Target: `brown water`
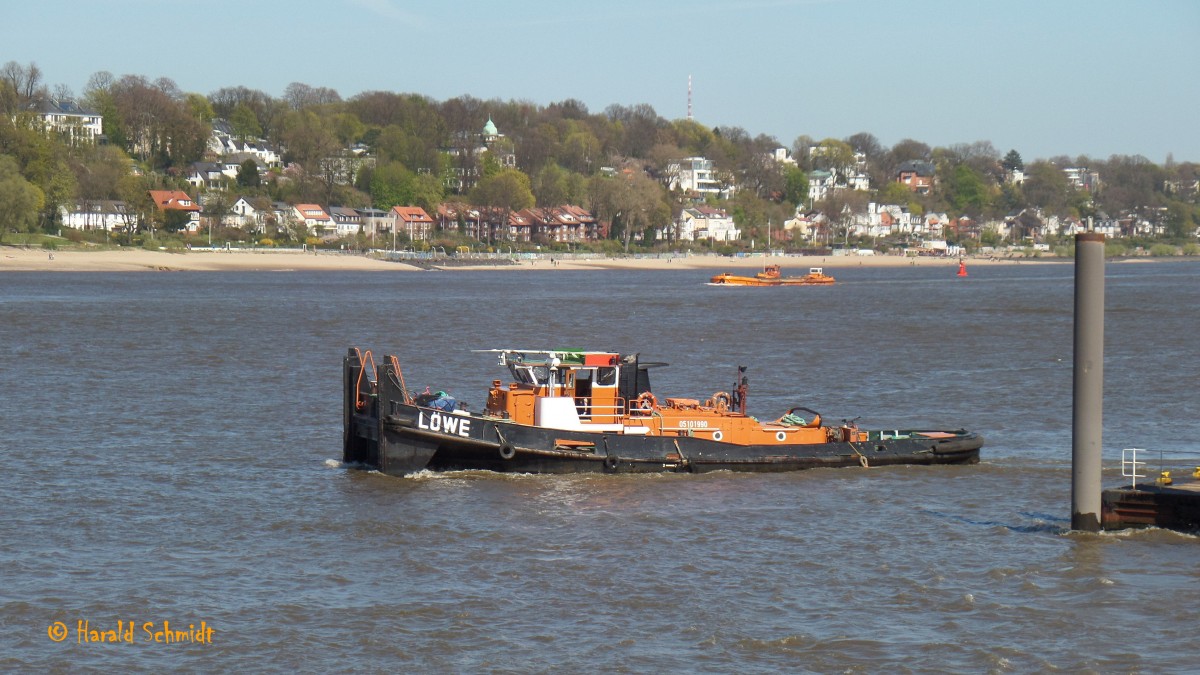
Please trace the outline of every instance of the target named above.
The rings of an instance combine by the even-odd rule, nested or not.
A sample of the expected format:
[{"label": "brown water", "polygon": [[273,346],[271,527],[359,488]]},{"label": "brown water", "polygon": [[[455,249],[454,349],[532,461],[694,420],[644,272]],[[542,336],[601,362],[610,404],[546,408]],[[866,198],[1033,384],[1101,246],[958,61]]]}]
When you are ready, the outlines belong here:
[{"label": "brown water", "polygon": [[[972,269],[969,279],[954,278],[954,266],[839,270],[834,288],[715,289],[701,272],[7,274],[0,276],[0,670],[527,672],[1186,672],[1194,669],[1194,628],[1200,615],[1200,538],[1163,531],[1096,535],[1069,533],[1072,266],[1029,264]],[[409,386],[441,388],[478,407],[497,370],[486,348],[585,348],[630,351],[673,365],[653,372],[656,391],[699,398],[729,388],[738,364],[750,366],[750,413],[768,417],[798,404],[869,426],[966,426],[988,437],[980,466],[822,470],[781,475],[501,476],[482,472],[395,479],[341,466],[341,354],[351,345],[399,355]],[[1120,448],[1134,446],[1200,455],[1196,352],[1200,264],[1108,264],[1105,442],[1106,485],[1118,483]],[[211,643],[154,643],[153,631],[203,623],[213,629]],[[103,631],[135,623],[134,644],[99,644],[80,637],[79,621]]]}]

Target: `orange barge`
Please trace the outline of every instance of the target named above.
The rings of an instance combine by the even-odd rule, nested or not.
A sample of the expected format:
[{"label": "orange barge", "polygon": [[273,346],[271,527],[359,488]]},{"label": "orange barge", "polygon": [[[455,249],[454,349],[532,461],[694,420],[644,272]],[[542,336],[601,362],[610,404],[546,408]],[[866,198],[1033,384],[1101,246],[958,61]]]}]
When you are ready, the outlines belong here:
[{"label": "orange barge", "polygon": [[710,280],[709,285],[764,286],[820,286],[833,284],[836,279],[832,276],[824,273],[821,267],[812,267],[807,274],[801,277],[782,277],[780,265],[767,265],[764,270],[751,277],[725,273],[713,276]]}]

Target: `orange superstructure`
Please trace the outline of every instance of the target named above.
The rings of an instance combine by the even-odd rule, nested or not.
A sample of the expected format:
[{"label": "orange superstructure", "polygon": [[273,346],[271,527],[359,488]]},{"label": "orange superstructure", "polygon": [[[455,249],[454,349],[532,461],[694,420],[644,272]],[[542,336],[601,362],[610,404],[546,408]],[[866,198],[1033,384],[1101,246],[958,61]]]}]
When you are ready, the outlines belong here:
[{"label": "orange superstructure", "polygon": [[520,424],[654,436],[697,437],[737,445],[786,445],[866,440],[866,434],[850,427],[823,427],[818,413],[803,419],[793,409],[778,420],[763,423],[745,414],[745,386],[735,388],[734,393],[717,392],[703,401],[690,398],[658,398],[648,390],[622,390],[620,372],[622,367],[638,367],[622,363],[620,354],[601,352],[512,352],[501,350],[500,364],[509,367],[515,381],[506,384],[494,379],[488,394],[485,412]]}]

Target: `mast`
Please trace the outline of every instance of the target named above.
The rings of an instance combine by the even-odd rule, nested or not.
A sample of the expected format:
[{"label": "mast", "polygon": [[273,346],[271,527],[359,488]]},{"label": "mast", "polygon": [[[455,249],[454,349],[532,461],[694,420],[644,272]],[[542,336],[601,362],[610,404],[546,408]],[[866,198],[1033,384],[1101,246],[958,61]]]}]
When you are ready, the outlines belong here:
[{"label": "mast", "polygon": [[687,118],[690,122],[693,120],[692,103],[692,77],[689,73],[688,80],[687,112]]}]

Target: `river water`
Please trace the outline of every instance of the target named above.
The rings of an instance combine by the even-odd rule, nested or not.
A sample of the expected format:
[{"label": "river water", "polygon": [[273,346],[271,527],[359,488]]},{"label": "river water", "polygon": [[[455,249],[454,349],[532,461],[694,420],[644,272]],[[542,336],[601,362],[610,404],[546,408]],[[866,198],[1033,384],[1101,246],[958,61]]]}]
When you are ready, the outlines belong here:
[{"label": "river water", "polygon": [[[1200,538],[1161,530],[1098,534],[1069,533],[1073,268],[1068,262],[981,267],[959,280],[954,265],[842,269],[835,287],[750,289],[707,287],[705,271],[577,271],[374,273],[14,273],[0,276],[0,671],[500,672],[1183,672],[1195,669],[1194,629],[1200,618]],[[979,466],[821,470],[780,475],[510,476],[479,472],[394,478],[341,465],[341,356],[350,345],[398,355],[409,385],[445,390],[479,408],[491,379],[504,376],[484,348],[582,348],[631,351],[672,365],[651,372],[658,393],[700,398],[731,387],[738,364],[750,367],[749,413],[770,417],[798,404],[870,427],[967,426],[988,438]],[[1106,266],[1105,485],[1118,484],[1121,447],[1200,455],[1196,336],[1200,323],[1200,264],[1162,262]],[[155,642],[167,622],[171,631],[195,627],[185,641]]]}]

